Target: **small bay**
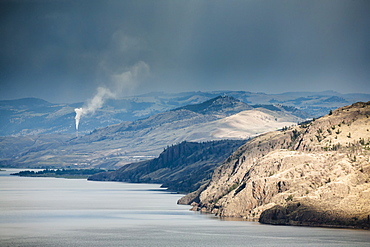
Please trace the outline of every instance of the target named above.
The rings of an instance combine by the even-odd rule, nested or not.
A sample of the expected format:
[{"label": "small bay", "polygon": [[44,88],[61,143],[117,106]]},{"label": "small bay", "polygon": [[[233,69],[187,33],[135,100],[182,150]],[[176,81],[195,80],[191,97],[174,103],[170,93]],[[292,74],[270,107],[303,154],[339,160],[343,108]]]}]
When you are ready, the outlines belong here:
[{"label": "small bay", "polygon": [[176,205],[177,201],[182,195],[167,192],[158,185],[154,184],[135,184],[112,182],[94,182],[81,179],[39,178],[10,176],[10,173],[18,172],[18,169],[8,169],[0,172],[0,246],[370,246],[370,231],[360,230],[263,225],[256,222],[220,220],[216,217],[189,211],[190,206]]}]

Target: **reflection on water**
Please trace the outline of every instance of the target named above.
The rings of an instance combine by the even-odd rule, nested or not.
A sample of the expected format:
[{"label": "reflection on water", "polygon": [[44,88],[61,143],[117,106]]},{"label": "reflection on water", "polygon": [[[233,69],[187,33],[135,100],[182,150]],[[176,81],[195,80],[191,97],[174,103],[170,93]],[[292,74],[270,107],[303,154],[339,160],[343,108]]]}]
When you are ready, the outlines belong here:
[{"label": "reflection on water", "polygon": [[9,176],[10,173],[17,172],[13,168],[6,171],[0,171],[0,246],[193,246],[348,246],[370,246],[370,231],[352,230],[262,225],[256,222],[214,220],[218,218],[211,215],[205,215],[189,211],[190,207],[176,204],[181,195],[166,192],[157,185],[120,183],[110,182],[95,182],[84,180],[74,180],[50,178],[32,178]]}]

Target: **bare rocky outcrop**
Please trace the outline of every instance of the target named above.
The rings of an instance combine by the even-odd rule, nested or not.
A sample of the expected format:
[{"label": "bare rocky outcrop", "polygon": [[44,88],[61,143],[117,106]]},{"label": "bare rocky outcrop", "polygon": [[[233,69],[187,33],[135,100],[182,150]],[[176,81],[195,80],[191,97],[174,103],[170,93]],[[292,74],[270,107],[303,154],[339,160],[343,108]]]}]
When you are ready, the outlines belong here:
[{"label": "bare rocky outcrop", "polygon": [[369,228],[370,222],[370,102],[365,103],[358,103],[338,109],[323,117],[307,123],[262,135],[249,141],[232,154],[222,165],[215,170],[211,181],[203,190],[188,195],[181,201],[191,203],[194,210],[211,213],[224,217],[240,217],[251,220],[258,220],[263,223],[278,224],[350,227]]},{"label": "bare rocky outcrop", "polygon": [[[168,147],[156,158],[151,160],[128,164],[114,171],[100,173],[89,177],[89,180],[102,181],[116,181],[142,183],[157,183],[171,191],[175,191],[179,193],[186,193],[203,188],[209,182],[213,170],[234,151],[246,141],[243,140],[222,140],[218,141],[198,143],[194,142],[184,142]],[[198,196],[194,194],[194,198]],[[186,200],[184,204],[188,203]]]}]

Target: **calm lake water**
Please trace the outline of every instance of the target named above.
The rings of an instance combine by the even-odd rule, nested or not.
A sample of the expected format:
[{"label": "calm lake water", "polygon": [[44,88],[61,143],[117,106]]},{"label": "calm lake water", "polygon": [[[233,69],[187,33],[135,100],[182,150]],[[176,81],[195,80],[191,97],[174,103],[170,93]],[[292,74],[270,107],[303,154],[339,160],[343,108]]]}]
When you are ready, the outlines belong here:
[{"label": "calm lake water", "polygon": [[278,226],[263,225],[255,222],[239,221],[224,221],[210,215],[205,215],[189,211],[190,206],[180,206],[175,203],[182,195],[167,193],[159,185],[119,183],[113,182],[95,182],[84,180],[75,180],[51,178],[31,178],[11,176],[9,174],[20,170],[8,169],[0,172],[0,246],[162,246],[317,246],[370,246],[370,231],[321,228]]}]

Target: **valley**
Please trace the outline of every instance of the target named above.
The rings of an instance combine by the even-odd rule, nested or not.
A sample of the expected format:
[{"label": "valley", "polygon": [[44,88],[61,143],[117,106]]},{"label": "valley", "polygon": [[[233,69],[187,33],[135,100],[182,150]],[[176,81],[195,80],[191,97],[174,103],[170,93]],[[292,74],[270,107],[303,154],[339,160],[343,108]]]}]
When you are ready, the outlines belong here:
[{"label": "valley", "polygon": [[96,129],[86,134],[73,135],[59,132],[49,134],[8,136],[1,137],[1,167],[45,168],[49,169],[60,168],[64,170],[97,169],[116,169],[114,171],[89,174],[89,180],[100,181],[115,181],[141,183],[159,183],[168,190],[187,194],[177,203],[192,205],[193,210],[214,214],[221,217],[239,218],[270,224],[364,228],[369,229],[370,153],[370,103],[359,102],[328,111],[326,115],[309,120],[310,114],[292,106],[286,106],[278,104],[259,104],[251,105],[231,96],[224,95],[215,97],[199,103],[182,106],[133,121],[126,121]]}]

